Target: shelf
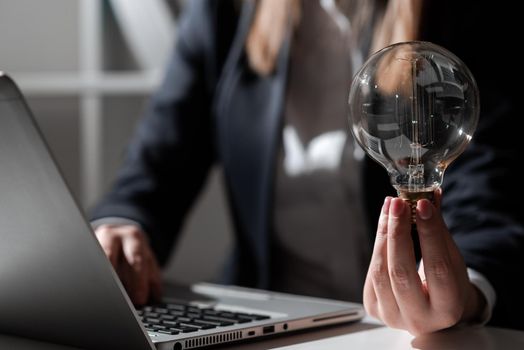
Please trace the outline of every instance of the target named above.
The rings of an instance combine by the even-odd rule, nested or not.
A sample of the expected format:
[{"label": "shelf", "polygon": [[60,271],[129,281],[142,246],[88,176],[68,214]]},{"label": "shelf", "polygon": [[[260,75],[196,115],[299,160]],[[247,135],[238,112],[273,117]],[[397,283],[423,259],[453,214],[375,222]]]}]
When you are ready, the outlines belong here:
[{"label": "shelf", "polygon": [[140,94],[148,94],[158,86],[161,76],[160,71],[150,71],[114,72],[105,72],[102,74],[82,74],[78,72],[49,72],[27,73],[10,73],[21,89],[26,95],[50,96],[61,95],[102,94],[117,95]]},{"label": "shelf", "polygon": [[[74,125],[78,130],[71,131],[64,128],[62,132],[76,136],[67,140],[75,143],[74,147],[67,148],[56,142],[60,147],[53,150],[58,159],[65,160],[64,168],[71,169],[70,159],[76,160],[74,166],[79,168],[70,182],[75,184],[75,192],[83,208],[88,209],[102,196],[106,185],[115,174],[107,172],[108,167],[119,162],[117,149],[121,148],[123,129],[131,135],[130,123],[138,119],[140,110],[132,107],[108,114],[111,101],[128,98],[141,103],[159,86],[169,53],[176,40],[176,16],[180,0],[49,0],[35,8],[32,0],[6,2],[1,23],[4,30],[0,33],[0,43],[4,49],[0,53],[0,69],[4,70],[11,76],[25,96],[38,103],[54,105],[58,111],[63,100],[75,101],[75,112],[67,111],[64,115],[54,112],[52,118],[64,118],[64,125]],[[28,25],[21,30],[10,31],[18,26],[18,20],[14,14],[22,17]],[[111,134],[121,135],[118,140],[112,139]],[[45,118],[40,118],[42,125],[46,123]],[[45,124],[42,130],[51,130]],[[42,52],[48,45],[50,50]]]}]

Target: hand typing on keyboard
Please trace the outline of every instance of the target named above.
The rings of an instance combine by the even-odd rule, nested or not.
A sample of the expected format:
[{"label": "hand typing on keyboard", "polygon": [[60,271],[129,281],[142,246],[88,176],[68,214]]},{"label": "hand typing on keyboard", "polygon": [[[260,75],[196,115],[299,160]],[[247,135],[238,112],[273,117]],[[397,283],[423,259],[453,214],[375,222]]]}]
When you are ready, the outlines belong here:
[{"label": "hand typing on keyboard", "polygon": [[143,305],[151,298],[155,300],[159,300],[161,296],[161,291],[162,287],[160,269],[143,231],[135,225],[101,225],[95,230],[95,234],[103,249],[120,278],[128,293],[133,303],[137,305]]}]

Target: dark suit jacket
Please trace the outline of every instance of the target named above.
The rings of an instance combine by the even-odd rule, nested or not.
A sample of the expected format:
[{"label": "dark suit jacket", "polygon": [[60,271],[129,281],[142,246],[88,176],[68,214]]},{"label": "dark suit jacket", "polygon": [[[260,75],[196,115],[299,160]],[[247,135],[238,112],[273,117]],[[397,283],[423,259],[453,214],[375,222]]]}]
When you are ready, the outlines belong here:
[{"label": "dark suit jacket", "polygon": [[[161,262],[167,258],[184,217],[205,181],[209,169],[216,161],[222,165],[236,232],[236,248],[227,270],[225,282],[267,288],[271,269],[268,239],[272,221],[272,194],[276,153],[280,143],[282,110],[288,55],[288,42],[281,51],[275,72],[266,78],[256,75],[247,64],[244,47],[254,8],[252,1],[245,1],[240,11],[232,1],[192,0],[180,22],[178,39],[162,86],[153,97],[148,111],[128,149],[126,161],[113,188],[93,211],[92,219],[110,216],[130,218],[143,225]],[[508,202],[523,200],[517,163],[522,159],[520,140],[521,115],[516,112],[516,80],[512,73],[519,63],[511,58],[512,30],[506,8],[499,10],[478,1],[440,1],[427,1],[421,38],[444,46],[463,59],[477,79],[481,98],[481,119],[473,141],[466,150],[449,168],[444,179],[444,216],[468,266],[484,274],[496,289],[497,301],[492,320],[494,324],[524,328],[523,305],[524,290],[517,281],[524,259],[523,205],[513,206]],[[394,194],[385,170],[367,158],[363,167],[366,197],[362,199],[366,205],[371,227],[375,227],[384,196]],[[370,245],[375,233],[370,232]]]}]

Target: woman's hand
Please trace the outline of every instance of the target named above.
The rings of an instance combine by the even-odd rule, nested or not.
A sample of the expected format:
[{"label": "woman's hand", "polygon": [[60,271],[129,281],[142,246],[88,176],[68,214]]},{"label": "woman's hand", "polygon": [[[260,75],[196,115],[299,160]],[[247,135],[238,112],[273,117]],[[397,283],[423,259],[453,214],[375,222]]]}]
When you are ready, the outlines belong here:
[{"label": "woman's hand", "polygon": [[140,228],[134,225],[125,224],[127,225],[101,225],[95,230],[95,234],[103,249],[121,280],[127,291],[129,296],[134,304],[141,305],[147,303],[150,298],[159,299],[161,295],[161,273],[157,262],[147,240],[145,235]]},{"label": "woman's hand", "polygon": [[426,199],[419,200],[416,209],[416,220],[422,255],[422,262],[417,272],[413,242],[411,236],[411,214],[409,205],[403,199],[387,197],[381,211],[374,248],[364,288],[364,305],[369,315],[379,319],[392,328],[404,329],[415,335],[431,332],[450,327],[460,322],[472,321],[479,317],[486,304],[484,296],[469,280],[463,259],[448,230],[440,213],[440,202],[441,194],[438,190],[435,194],[436,207]]}]

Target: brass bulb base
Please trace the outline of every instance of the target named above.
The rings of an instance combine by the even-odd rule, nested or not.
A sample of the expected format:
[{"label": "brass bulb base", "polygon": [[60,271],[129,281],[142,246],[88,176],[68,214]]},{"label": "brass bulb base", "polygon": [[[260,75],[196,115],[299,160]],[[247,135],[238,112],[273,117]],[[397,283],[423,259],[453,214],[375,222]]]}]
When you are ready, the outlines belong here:
[{"label": "brass bulb base", "polygon": [[434,190],[428,191],[413,192],[398,190],[398,197],[409,203],[410,208],[412,225],[416,223],[416,208],[418,200],[423,199],[427,199],[433,203],[434,203]]}]

